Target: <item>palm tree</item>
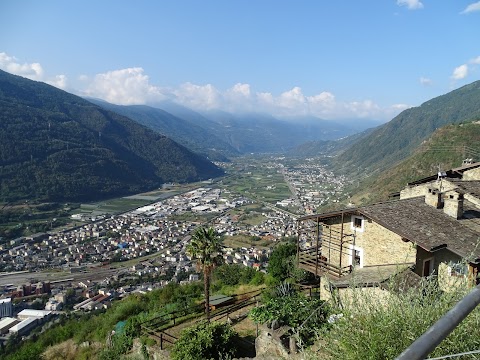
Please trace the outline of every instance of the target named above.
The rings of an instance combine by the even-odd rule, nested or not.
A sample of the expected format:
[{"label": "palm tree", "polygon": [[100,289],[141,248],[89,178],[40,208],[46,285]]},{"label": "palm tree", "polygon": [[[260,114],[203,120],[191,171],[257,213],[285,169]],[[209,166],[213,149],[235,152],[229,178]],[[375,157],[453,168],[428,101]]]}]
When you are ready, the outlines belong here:
[{"label": "palm tree", "polygon": [[190,243],[187,247],[187,253],[193,258],[197,258],[197,268],[203,270],[204,281],[205,309],[207,320],[209,320],[210,312],[210,276],[212,271],[215,266],[220,264],[222,259],[221,254],[221,239],[218,233],[211,227],[207,228],[201,227],[195,230]]}]

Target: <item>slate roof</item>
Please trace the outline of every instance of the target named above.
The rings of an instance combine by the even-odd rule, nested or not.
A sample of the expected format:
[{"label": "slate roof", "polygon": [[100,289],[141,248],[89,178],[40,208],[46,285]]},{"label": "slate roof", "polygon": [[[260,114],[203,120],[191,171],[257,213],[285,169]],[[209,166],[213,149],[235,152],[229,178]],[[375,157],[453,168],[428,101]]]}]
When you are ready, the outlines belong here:
[{"label": "slate roof", "polygon": [[473,196],[477,198],[480,198],[480,181],[473,180],[471,181],[467,181],[452,179],[446,179],[457,186],[463,193],[472,195]]},{"label": "slate roof", "polygon": [[386,281],[396,275],[403,272],[414,264],[405,264],[401,265],[392,265],[370,266],[356,269],[347,275],[343,276],[339,279],[332,281],[332,285],[338,288],[359,286],[363,287],[368,286],[376,286]]},{"label": "slate roof", "polygon": [[424,197],[418,197],[401,200],[371,205],[358,208],[358,212],[373,220],[388,229],[429,251],[434,251],[445,247],[450,251],[462,257],[475,259],[480,258],[480,233],[474,230],[462,223],[462,219],[458,220],[444,213],[442,209],[437,209],[429,205],[424,202]]},{"label": "slate roof", "polygon": [[[449,181],[453,178],[462,178],[464,172],[470,170],[480,167],[480,162],[476,162],[472,164],[466,164],[459,167],[455,168],[445,171],[447,177]],[[416,185],[426,183],[437,179],[437,174],[430,176],[408,183],[408,185]]]}]

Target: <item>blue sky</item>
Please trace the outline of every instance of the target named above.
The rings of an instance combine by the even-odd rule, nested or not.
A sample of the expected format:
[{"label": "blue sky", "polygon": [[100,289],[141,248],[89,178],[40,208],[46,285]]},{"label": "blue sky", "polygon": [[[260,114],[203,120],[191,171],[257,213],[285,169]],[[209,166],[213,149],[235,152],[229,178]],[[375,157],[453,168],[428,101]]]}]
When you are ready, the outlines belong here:
[{"label": "blue sky", "polygon": [[163,0],[151,1],[1,0],[0,5],[0,68],[6,71],[49,83],[73,93],[101,98],[117,104],[152,104],[168,99],[199,110],[212,109],[267,112],[279,116],[312,115],[327,119],[358,118],[389,120],[405,109],[480,79],[480,2],[469,0],[296,0]]}]

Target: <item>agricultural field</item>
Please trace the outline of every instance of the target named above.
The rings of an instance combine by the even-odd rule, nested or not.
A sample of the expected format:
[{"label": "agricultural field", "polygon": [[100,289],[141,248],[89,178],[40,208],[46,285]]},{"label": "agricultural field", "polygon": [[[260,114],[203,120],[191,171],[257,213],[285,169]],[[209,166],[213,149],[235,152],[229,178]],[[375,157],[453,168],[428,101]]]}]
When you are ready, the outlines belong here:
[{"label": "agricultural field", "polygon": [[238,160],[236,167],[230,170],[231,176],[223,180],[223,185],[231,191],[258,201],[271,203],[274,204],[278,201],[291,197],[292,194],[279,168],[276,164],[270,163],[268,159],[259,159],[248,158]]}]

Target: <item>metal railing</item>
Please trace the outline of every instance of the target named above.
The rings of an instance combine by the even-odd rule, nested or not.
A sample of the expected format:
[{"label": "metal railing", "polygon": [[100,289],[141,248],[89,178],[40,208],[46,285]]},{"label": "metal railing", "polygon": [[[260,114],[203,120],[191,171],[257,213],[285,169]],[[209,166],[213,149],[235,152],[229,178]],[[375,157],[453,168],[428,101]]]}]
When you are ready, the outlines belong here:
[{"label": "metal railing", "polygon": [[[423,359],[439,345],[443,339],[444,339],[465,319],[468,314],[474,310],[476,306],[480,304],[480,285],[478,285],[449,311],[433,325],[422,335],[415,341],[403,352],[395,360],[419,360]],[[436,359],[449,358],[447,357],[442,357]],[[451,358],[453,355],[449,355]]]}]

